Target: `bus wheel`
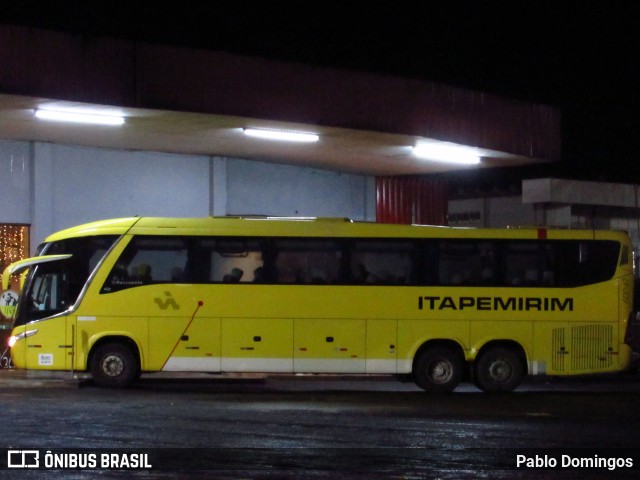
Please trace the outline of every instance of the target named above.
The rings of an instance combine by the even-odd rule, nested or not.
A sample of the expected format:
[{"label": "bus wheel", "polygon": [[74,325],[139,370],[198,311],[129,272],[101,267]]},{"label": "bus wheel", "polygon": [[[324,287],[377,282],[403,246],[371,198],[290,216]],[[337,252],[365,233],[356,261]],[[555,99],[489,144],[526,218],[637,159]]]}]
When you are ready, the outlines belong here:
[{"label": "bus wheel", "polygon": [[120,343],[112,343],[99,346],[92,356],[90,368],[94,380],[100,387],[115,388],[124,388],[129,386],[135,380],[137,373],[137,363],[134,355],[130,348]]},{"label": "bus wheel", "polygon": [[501,347],[495,347],[482,354],[475,364],[474,369],[474,383],[482,390],[489,393],[500,392],[512,392],[521,382],[525,374],[523,362],[519,355],[512,349]]},{"label": "bus wheel", "polygon": [[456,353],[453,349],[441,346],[430,348],[421,353],[416,363],[414,372],[416,384],[421,388],[430,392],[450,392],[455,389],[462,379],[463,375],[463,361],[460,355]]}]

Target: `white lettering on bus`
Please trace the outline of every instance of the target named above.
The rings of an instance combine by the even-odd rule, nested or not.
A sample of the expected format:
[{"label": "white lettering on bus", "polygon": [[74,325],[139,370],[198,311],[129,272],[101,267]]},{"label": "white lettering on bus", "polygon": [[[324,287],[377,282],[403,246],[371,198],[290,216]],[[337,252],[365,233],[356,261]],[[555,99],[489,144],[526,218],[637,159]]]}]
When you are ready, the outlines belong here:
[{"label": "white lettering on bus", "polygon": [[464,309],[495,311],[495,310],[508,311],[574,311],[574,298],[542,297],[479,297],[463,296],[459,297],[443,296],[418,296],[418,309],[437,310],[466,310]]}]

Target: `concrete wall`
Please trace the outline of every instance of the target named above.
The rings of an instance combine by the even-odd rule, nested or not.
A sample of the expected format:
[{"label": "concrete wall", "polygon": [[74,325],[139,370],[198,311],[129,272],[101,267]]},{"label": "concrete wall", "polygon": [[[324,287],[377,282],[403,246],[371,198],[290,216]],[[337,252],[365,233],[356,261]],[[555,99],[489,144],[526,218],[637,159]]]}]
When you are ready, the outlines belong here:
[{"label": "concrete wall", "polygon": [[232,215],[255,214],[281,216],[345,217],[357,220],[375,220],[374,178],[315,169],[272,164],[242,160],[227,160],[227,200],[226,213]]},{"label": "concrete wall", "polygon": [[521,226],[536,226],[535,208],[530,204],[523,204],[520,196],[500,196],[502,197],[462,199],[449,201],[449,225],[454,226],[484,228],[499,228]]},{"label": "concrete wall", "polygon": [[578,228],[611,229],[622,230],[628,232],[633,242],[636,258],[640,257],[640,184],[620,184],[605,182],[582,181],[550,178],[523,180],[523,202],[533,205],[538,214],[540,224]]},{"label": "concrete wall", "polygon": [[226,158],[103,149],[35,142],[0,141],[0,163],[2,183],[0,190],[0,223],[31,224],[31,252],[50,233],[75,225],[99,219],[138,215],[155,216],[198,217],[212,215],[231,215],[318,216],[347,217],[357,220],[375,220],[375,182],[373,178],[314,169]]},{"label": "concrete wall", "polygon": [[0,223],[31,224],[31,201],[32,157],[29,143],[12,141],[0,141]]}]

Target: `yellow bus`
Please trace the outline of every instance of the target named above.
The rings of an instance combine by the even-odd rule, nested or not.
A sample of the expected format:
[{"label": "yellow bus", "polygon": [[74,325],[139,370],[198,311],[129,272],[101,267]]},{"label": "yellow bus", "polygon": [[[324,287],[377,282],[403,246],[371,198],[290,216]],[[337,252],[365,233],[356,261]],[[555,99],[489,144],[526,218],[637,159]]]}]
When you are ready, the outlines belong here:
[{"label": "yellow bus", "polygon": [[354,222],[344,219],[204,218],[190,219],[133,217],[96,222],[61,231],[48,237],[36,256],[13,264],[4,271],[3,284],[15,273],[28,269],[10,341],[12,361],[16,368],[89,371],[99,386],[122,388],[131,385],[141,373],[165,371],[360,374],[384,374],[411,377],[424,391],[451,392],[462,380],[471,380],[486,392],[512,391],[527,374],[568,375],[623,371],[630,365],[631,349],[624,341],[631,314],[634,282],[632,252],[628,235],[624,232],[535,228],[527,229],[475,229]]}]

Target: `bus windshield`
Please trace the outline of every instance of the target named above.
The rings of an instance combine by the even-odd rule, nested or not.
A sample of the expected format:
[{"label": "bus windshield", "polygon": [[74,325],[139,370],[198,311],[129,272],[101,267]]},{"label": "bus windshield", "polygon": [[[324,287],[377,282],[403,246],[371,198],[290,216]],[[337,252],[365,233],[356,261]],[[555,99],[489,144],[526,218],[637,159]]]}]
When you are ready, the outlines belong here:
[{"label": "bus windshield", "polygon": [[113,235],[66,239],[46,244],[41,250],[42,254],[51,255],[70,254],[70,258],[40,264],[33,267],[26,282],[16,315],[15,326],[55,315],[68,310],[74,306],[92,272],[119,237]]}]

